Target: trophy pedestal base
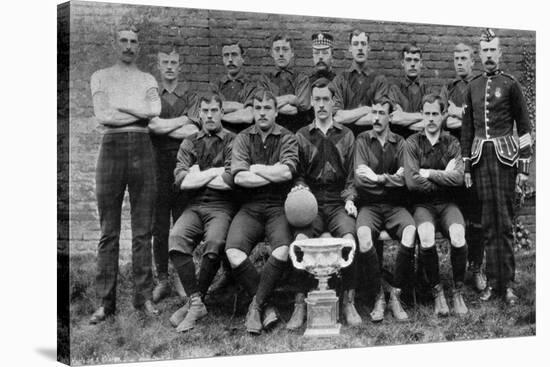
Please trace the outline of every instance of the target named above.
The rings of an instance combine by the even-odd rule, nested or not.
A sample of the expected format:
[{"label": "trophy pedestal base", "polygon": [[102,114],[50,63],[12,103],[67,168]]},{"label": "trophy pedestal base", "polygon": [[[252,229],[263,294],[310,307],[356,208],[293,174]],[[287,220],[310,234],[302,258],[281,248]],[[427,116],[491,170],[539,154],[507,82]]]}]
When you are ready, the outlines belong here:
[{"label": "trophy pedestal base", "polygon": [[341,324],[337,323],[339,311],[338,306],[338,298],[335,291],[331,290],[316,290],[314,291],[310,291],[305,301],[307,305],[307,327],[304,336],[311,337],[317,337],[336,336],[340,334]]}]

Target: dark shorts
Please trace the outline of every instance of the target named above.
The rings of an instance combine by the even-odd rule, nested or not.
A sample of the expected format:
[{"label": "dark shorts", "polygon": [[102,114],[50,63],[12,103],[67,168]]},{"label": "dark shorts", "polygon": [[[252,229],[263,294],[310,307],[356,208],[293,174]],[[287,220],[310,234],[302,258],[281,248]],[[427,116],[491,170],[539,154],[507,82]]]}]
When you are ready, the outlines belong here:
[{"label": "dark shorts", "polygon": [[441,230],[444,235],[449,236],[449,227],[453,224],[459,224],[463,226],[465,225],[463,216],[457,205],[453,203],[442,203],[440,204],[416,204],[414,208],[414,219],[417,226],[426,222],[432,223],[437,231],[437,229]]},{"label": "dark shorts", "polygon": [[224,248],[226,242],[226,238],[234,212],[234,205],[230,203],[222,203],[211,203],[200,205],[191,205],[185,209],[174,225],[170,232],[169,243],[170,252],[175,251],[181,252],[185,254],[192,255],[194,250],[204,236],[205,248],[204,253],[219,255]]},{"label": "dark shorts", "polygon": [[286,218],[283,206],[279,203],[264,203],[252,202],[243,204],[231,223],[227,239],[226,249],[238,249],[249,255],[254,247],[266,237],[272,250],[282,246],[289,246],[292,241],[292,235],[291,228]]},{"label": "dark shorts", "polygon": [[362,206],[359,211],[356,225],[357,229],[363,226],[370,228],[373,240],[377,239],[381,231],[385,230],[394,238],[401,239],[403,231],[407,226],[415,226],[415,222],[413,218],[405,207],[387,204],[369,204],[371,205]]},{"label": "dark shorts", "polygon": [[337,204],[325,204],[319,205],[317,216],[309,226],[302,228],[294,228],[294,235],[303,234],[310,238],[318,237],[323,233],[329,231],[334,237],[342,237],[348,233],[354,235],[355,233],[355,219],[346,213],[343,203],[339,203]]}]

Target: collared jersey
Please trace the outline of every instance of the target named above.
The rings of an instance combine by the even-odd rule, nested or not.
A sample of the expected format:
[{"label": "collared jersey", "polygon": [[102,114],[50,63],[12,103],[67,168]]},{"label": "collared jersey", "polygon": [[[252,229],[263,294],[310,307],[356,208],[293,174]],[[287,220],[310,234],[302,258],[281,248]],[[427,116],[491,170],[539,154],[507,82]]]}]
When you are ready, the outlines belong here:
[{"label": "collared jersey", "polygon": [[313,122],[298,131],[296,135],[299,149],[299,160],[296,184],[304,184],[308,186],[317,199],[318,203],[335,202],[343,203],[342,192],[346,185],[353,163],[353,156],[354,136],[350,129],[338,123],[334,123],[327,131],[326,136]]},{"label": "collared jersey", "polygon": [[[414,199],[417,202],[439,203],[444,202],[448,202],[456,200],[457,190],[463,185],[464,165],[461,154],[460,144],[457,139],[445,131],[442,131],[438,140],[433,146],[423,130],[410,136],[406,141],[404,155],[404,169],[406,183],[409,190],[415,192]],[[440,170],[437,172],[431,172],[429,178],[422,177],[419,173],[419,169],[427,169]],[[444,171],[451,159],[454,159],[456,164],[455,169],[448,171]]]},{"label": "collared jersey", "polygon": [[[422,100],[423,96],[430,92],[423,80],[419,76],[412,80],[407,77],[403,77],[398,83],[391,85],[391,93],[390,97],[393,102],[400,105],[404,112],[421,112],[422,108]],[[392,130],[396,133],[406,138],[415,132],[403,126],[392,125]]]},{"label": "collared jersey", "polygon": [[[465,98],[468,86],[471,81],[474,77],[474,75],[470,75],[465,78],[456,78],[447,83],[441,90],[440,96],[446,105],[447,107],[449,104],[449,102],[453,102],[453,104],[459,108],[465,106]],[[460,141],[461,137],[461,127],[456,129],[446,129]]]},{"label": "collared jersey", "polygon": [[297,108],[299,112],[295,115],[288,115],[278,114],[276,122],[280,125],[289,130],[295,132],[300,128],[304,126],[308,123],[308,111],[310,108],[310,98],[311,94],[309,80],[308,76],[291,68],[280,69],[275,67],[272,71],[262,74],[259,81],[259,87],[272,92],[276,97],[291,94],[296,96],[298,101]]},{"label": "collared jersey", "polygon": [[[498,70],[492,74],[484,73],[479,75],[470,82],[465,98],[466,106],[462,127],[462,154],[472,159],[472,164],[476,163],[481,155],[483,143],[492,140],[497,156],[503,164],[514,165],[518,157],[526,159],[531,156],[531,148],[530,137],[531,127],[526,103],[520,85],[513,77]],[[514,121],[521,144],[513,136]],[[528,140],[528,143],[522,144],[522,139]]]},{"label": "collared jersey", "polygon": [[[184,115],[186,116],[200,129],[201,127],[198,108],[198,95],[194,92],[190,91],[188,85],[180,82],[172,92],[162,87],[160,91],[161,105],[161,112],[159,117],[163,119],[168,119],[180,117]],[[151,133],[152,144],[158,149],[173,150],[177,150],[183,139],[178,139],[165,135],[159,135]]]},{"label": "collared jersey", "polygon": [[[336,73],[331,70],[325,71],[318,71],[316,70],[310,74],[309,77],[310,86],[312,86],[314,82],[321,78],[324,78],[332,82],[335,77],[336,77]],[[307,119],[308,123],[313,122],[315,118],[315,114],[312,106],[308,111]]]},{"label": "collared jersey", "polygon": [[[179,188],[185,177],[189,173],[189,169],[194,165],[198,165],[201,171],[214,167],[228,167],[232,153],[232,144],[235,137],[235,134],[225,129],[220,129],[217,133],[210,134],[202,130],[184,139],[179,149],[177,156],[177,163],[174,171],[175,181],[175,185]],[[200,203],[216,201],[226,201],[230,200],[231,194],[205,186],[192,193],[190,203]]]},{"label": "collared jersey", "polygon": [[[278,162],[288,166],[293,176],[295,175],[298,163],[298,145],[295,135],[288,130],[276,124],[263,142],[259,129],[256,125],[251,126],[238,134],[233,145],[232,156],[230,166],[231,178],[233,179],[237,173],[249,170],[251,165],[256,164],[273,165]],[[292,181],[278,183],[273,183],[257,188],[242,188],[244,201],[249,201],[263,202],[265,201],[282,203],[289,191]]]},{"label": "collared jersey", "polygon": [[[225,75],[210,84],[210,90],[214,93],[220,94],[223,100],[241,103],[246,106],[248,105],[252,105],[252,99],[257,87],[257,83],[254,81],[247,75],[241,71],[236,77],[232,79]],[[225,128],[237,133],[251,125],[249,124],[233,124],[221,121]]]},{"label": "collared jersey", "polygon": [[403,204],[404,196],[406,192],[404,176],[397,174],[398,169],[404,166],[403,161],[403,153],[405,141],[402,137],[390,131],[383,146],[378,139],[376,134],[373,130],[369,130],[360,134],[356,140],[354,154],[354,171],[361,165],[365,165],[372,169],[377,175],[384,175],[385,179],[385,183],[377,183],[367,182],[359,177],[354,173],[354,185],[356,192],[356,196],[355,200],[361,205],[371,203],[390,203]]},{"label": "collared jersey", "polygon": [[[364,106],[371,106],[375,100],[379,99],[384,96],[389,97],[389,85],[386,79],[383,75],[372,72],[365,69],[361,69],[353,62],[351,67],[334,78],[333,83],[335,87],[335,100],[334,111],[343,110],[349,110]],[[352,125],[350,129],[356,134],[370,127]]]}]

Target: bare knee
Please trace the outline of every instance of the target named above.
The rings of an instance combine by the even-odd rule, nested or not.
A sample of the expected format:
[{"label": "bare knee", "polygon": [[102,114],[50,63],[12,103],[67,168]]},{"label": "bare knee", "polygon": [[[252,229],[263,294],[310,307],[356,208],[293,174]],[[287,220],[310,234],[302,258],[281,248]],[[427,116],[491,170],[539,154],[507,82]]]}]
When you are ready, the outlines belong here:
[{"label": "bare knee", "polygon": [[462,247],[465,245],[465,231],[464,226],[460,224],[454,223],[449,228],[449,233],[450,241],[452,246],[457,248]]},{"label": "bare knee", "polygon": [[296,240],[304,240],[309,238],[309,237],[302,233],[298,233],[296,236]]},{"label": "bare knee", "polygon": [[366,252],[370,250],[373,246],[372,235],[371,229],[369,227],[365,226],[361,226],[360,228],[359,226],[357,233],[359,244],[359,248],[360,252]]},{"label": "bare knee", "polygon": [[271,255],[275,258],[280,261],[287,261],[288,259],[289,246],[280,246],[272,251]]},{"label": "bare knee", "polygon": [[320,236],[320,238],[332,238],[332,235],[328,232],[323,232]]},{"label": "bare knee", "polygon": [[435,228],[433,224],[428,222],[427,222],[420,224],[417,229],[420,241],[420,243],[421,247],[425,249],[433,247],[435,244]]},{"label": "bare knee", "polygon": [[241,250],[232,248],[231,249],[227,249],[226,252],[227,258],[232,268],[236,268],[237,267],[246,260],[247,256],[246,253]]},{"label": "bare knee", "polygon": [[415,226],[410,225],[406,227],[405,227],[402,234],[401,238],[401,242],[405,247],[412,248],[414,245],[416,230]]}]

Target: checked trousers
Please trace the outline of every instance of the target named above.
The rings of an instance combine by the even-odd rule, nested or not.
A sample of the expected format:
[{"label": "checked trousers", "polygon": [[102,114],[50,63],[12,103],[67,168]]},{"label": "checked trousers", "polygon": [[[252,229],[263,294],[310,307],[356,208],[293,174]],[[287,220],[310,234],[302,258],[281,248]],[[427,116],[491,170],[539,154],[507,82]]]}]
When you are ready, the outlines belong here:
[{"label": "checked trousers", "polygon": [[514,209],[514,197],[516,168],[502,164],[498,159],[492,142],[484,143],[482,154],[479,162],[472,167],[472,174],[481,204],[481,220],[484,246],[486,251],[486,274],[490,286],[503,290],[505,287],[509,287],[514,280],[515,270],[513,227]]}]

